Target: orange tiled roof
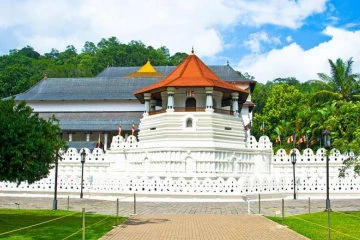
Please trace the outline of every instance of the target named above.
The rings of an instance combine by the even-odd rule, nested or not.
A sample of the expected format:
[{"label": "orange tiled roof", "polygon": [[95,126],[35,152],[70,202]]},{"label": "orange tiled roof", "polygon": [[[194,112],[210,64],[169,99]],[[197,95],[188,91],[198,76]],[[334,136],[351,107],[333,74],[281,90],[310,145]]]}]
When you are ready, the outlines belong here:
[{"label": "orange tiled roof", "polygon": [[165,87],[213,87],[236,92],[241,92],[246,93],[248,92],[231,84],[221,80],[195,55],[191,54],[176,68],[166,77],[162,80],[149,86],[135,92],[134,94],[137,95],[147,92],[152,92]]}]

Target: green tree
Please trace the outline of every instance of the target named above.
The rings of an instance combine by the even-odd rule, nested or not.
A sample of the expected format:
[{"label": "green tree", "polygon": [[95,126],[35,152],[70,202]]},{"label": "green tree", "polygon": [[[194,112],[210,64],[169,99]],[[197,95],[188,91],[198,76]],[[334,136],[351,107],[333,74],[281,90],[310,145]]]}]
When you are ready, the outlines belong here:
[{"label": "green tree", "polygon": [[289,78],[277,78],[272,81],[275,83],[287,83],[289,85],[296,86],[300,86],[300,84],[299,80],[295,79],[297,78],[291,77],[287,77]]},{"label": "green tree", "polygon": [[37,59],[40,57],[40,54],[34,50],[31,46],[27,46],[23,48],[18,52],[21,54],[30,58]]},{"label": "green tree", "polygon": [[251,75],[247,72],[243,73],[239,71],[236,71],[238,75],[239,75],[244,79],[251,80],[255,80],[255,77]]},{"label": "green tree", "polygon": [[24,181],[32,183],[46,177],[55,162],[58,153],[61,148],[65,149],[65,142],[61,140],[59,134],[60,128],[56,123],[55,117],[48,120],[41,119],[37,114],[33,113],[32,109],[23,102],[16,104],[13,99],[1,100],[0,103],[0,181],[6,181],[15,182],[19,184]]},{"label": "green tree", "polygon": [[360,102],[342,101],[334,101],[332,105],[331,113],[327,115],[326,119],[324,122],[324,128],[331,130],[331,142],[333,147],[340,150],[343,153],[349,152],[353,152],[356,156],[351,156],[344,161],[344,167],[340,171],[340,176],[344,176],[347,171],[346,170],[351,168],[356,175],[360,175],[360,161],[359,157],[360,151],[360,130],[359,126],[360,122]]},{"label": "green tree", "polygon": [[0,59],[0,98],[12,95],[17,94],[26,90],[31,86],[28,82],[29,78],[34,74],[33,65],[36,60],[27,56],[26,56],[19,51],[13,50],[9,55],[1,56]]},{"label": "green tree", "polygon": [[176,66],[180,64],[188,55],[189,54],[178,52],[176,53],[172,56],[170,56],[169,63],[169,65],[174,66]]},{"label": "green tree", "polygon": [[82,50],[83,53],[88,53],[92,55],[96,54],[97,50],[97,49],[96,45],[92,42],[86,41]]},{"label": "green tree", "polygon": [[252,100],[255,104],[256,106],[254,110],[254,113],[262,115],[265,105],[273,87],[273,82],[268,81],[266,84],[258,83],[255,88],[252,94],[251,93]]},{"label": "green tree", "polygon": [[329,59],[329,62],[331,70],[331,76],[324,73],[318,73],[318,75],[322,81],[322,86],[323,84],[324,89],[317,92],[313,95],[312,100],[313,104],[322,104],[331,102],[333,100],[343,100],[347,101],[354,100],[359,100],[360,98],[359,78],[359,74],[352,74],[352,68],[353,60],[351,58],[345,62],[339,58],[334,62]]},{"label": "green tree", "polygon": [[299,106],[303,105],[305,101],[304,95],[295,87],[284,83],[280,84],[274,84],[266,100],[266,102],[261,115],[255,114],[254,118],[254,122],[253,126],[256,128],[252,131],[256,137],[262,135],[260,132],[260,127],[263,121],[265,125],[265,134],[269,136],[271,140],[275,140],[280,130],[284,138],[291,135],[296,133],[296,123],[295,119],[299,110]]}]

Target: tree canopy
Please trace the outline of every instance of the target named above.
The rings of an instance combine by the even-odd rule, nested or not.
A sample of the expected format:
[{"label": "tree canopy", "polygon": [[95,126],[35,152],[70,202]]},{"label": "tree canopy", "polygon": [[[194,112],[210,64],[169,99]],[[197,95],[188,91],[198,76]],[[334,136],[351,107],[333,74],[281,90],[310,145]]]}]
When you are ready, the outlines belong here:
[{"label": "tree canopy", "polygon": [[[326,129],[330,130],[332,147],[339,149],[342,153],[352,151],[356,156],[360,156],[360,132],[359,128],[360,112],[359,84],[360,84],[359,74],[352,72],[352,67],[353,61],[351,57],[348,61],[344,61],[338,58],[335,62],[329,59],[330,70],[331,74],[319,73],[319,79],[301,82],[293,78],[278,78],[264,84],[258,84],[252,94],[252,98],[256,105],[254,113],[252,134],[256,136],[257,138],[264,134],[260,130],[260,126],[264,122],[265,126],[265,135],[268,135],[274,144],[274,151],[280,148],[284,148],[289,151],[290,149],[295,147],[301,150],[309,147],[316,151],[317,149],[322,147],[322,132]],[[342,176],[348,167],[352,167],[356,174],[360,175],[360,162],[358,157],[353,157],[345,161],[345,167],[341,172]],[[290,143],[286,142],[293,135],[294,141]],[[282,142],[275,141],[279,136]]]},{"label": "tree canopy", "polygon": [[323,86],[323,90],[316,92],[312,97],[312,102],[321,104],[328,103],[334,100],[343,100],[347,101],[360,99],[360,91],[358,77],[359,79],[359,74],[352,73],[352,66],[353,62],[352,58],[344,62],[342,59],[338,58],[334,63],[330,58],[329,61],[331,72],[331,77],[327,74],[323,73],[318,73],[319,78],[323,81],[317,81]]},{"label": "tree canopy", "polygon": [[171,56],[167,47],[163,46],[156,49],[151,46],[147,46],[140,41],[132,41],[127,44],[122,43],[115,37],[111,37],[107,39],[103,39],[97,44],[87,41],[82,48],[81,53],[72,45],[67,46],[64,52],[60,52],[54,48],[48,53],[42,55],[37,52],[31,47],[27,46],[19,50],[11,50],[8,55],[0,56],[0,98],[11,96],[25,91],[42,79],[45,74],[49,77],[90,77],[95,76],[109,66],[141,66],[149,59],[154,66],[178,65],[188,54],[179,52]]},{"label": "tree canopy", "polygon": [[59,135],[60,129],[56,122],[55,118],[45,120],[39,117],[38,114],[33,113],[32,109],[23,102],[16,104],[13,99],[1,100],[0,103],[0,181],[9,181],[19,183],[25,181],[32,183],[46,177],[58,157],[58,153],[61,148],[65,148],[65,142],[62,141]]}]

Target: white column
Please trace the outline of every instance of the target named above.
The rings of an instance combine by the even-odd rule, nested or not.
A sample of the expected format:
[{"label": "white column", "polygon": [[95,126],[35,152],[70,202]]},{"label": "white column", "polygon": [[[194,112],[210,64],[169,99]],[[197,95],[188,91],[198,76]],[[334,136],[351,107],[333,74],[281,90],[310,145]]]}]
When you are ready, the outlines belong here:
[{"label": "white column", "polygon": [[212,96],[213,92],[213,88],[211,87],[207,87],[205,88],[206,94],[206,112],[212,112],[214,111],[213,106],[213,100]]},{"label": "white column", "polygon": [[238,101],[239,95],[240,94],[235,92],[231,94],[232,96],[232,107],[234,116],[239,116]]},{"label": "white column", "polygon": [[72,133],[69,133],[69,142],[73,141],[72,140]]},{"label": "white column", "polygon": [[156,100],[150,100],[150,111],[155,111],[156,109]]},{"label": "white column", "polygon": [[150,110],[150,105],[151,93],[144,93],[145,104],[145,108],[144,113],[145,115],[149,115],[148,114]]},{"label": "white column", "polygon": [[104,149],[106,152],[107,148],[108,136],[108,133],[105,133],[104,136]]},{"label": "white column", "polygon": [[90,133],[86,133],[86,141],[89,142],[90,140]]},{"label": "white column", "polygon": [[165,111],[170,112],[174,112],[174,88],[170,87],[167,90],[168,99],[167,110]]}]

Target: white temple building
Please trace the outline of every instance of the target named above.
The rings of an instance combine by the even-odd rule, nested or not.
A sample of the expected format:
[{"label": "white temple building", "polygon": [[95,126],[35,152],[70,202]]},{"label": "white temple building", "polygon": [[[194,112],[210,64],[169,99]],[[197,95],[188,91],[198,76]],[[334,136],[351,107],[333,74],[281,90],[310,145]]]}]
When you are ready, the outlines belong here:
[{"label": "white temple building", "polygon": [[[58,194],[78,194],[81,188],[81,152],[85,150],[84,177],[84,197],[115,196],[131,193],[138,193],[160,197],[189,195],[196,196],[220,196],[224,198],[245,197],[260,194],[283,196],[291,196],[294,190],[293,167],[289,156],[283,148],[274,153],[268,136],[262,136],[258,141],[252,136],[248,127],[252,117],[251,112],[254,106],[251,100],[251,92],[257,82],[241,79],[230,66],[206,66],[193,52],[182,63],[168,71],[168,67],[161,67],[162,71],[158,71],[148,62],[139,69],[127,69],[126,75],[114,77],[109,69],[94,78],[70,79],[44,79],[30,90],[17,96],[15,100],[26,100],[31,107],[42,116],[53,114],[60,120],[60,126],[63,130],[63,137],[67,138],[70,147],[63,155],[58,167]],[[299,196],[325,196],[325,175],[326,149],[320,149],[315,153],[310,149],[305,149],[302,154],[294,148],[297,157],[295,190]],[[348,157],[335,149],[330,153],[330,192],[339,197],[350,194],[356,196],[360,191],[360,180],[352,176],[342,179],[338,179],[338,168],[342,166],[342,161]],[[0,191],[8,193],[50,193],[54,191],[55,172],[52,172],[49,177],[31,185],[24,183],[18,185],[0,181]],[[105,149],[93,147],[99,135],[102,139]],[[128,94],[129,90],[133,91],[132,97]],[[225,82],[221,77],[228,78]]]}]

